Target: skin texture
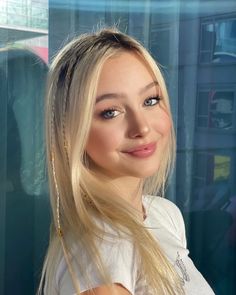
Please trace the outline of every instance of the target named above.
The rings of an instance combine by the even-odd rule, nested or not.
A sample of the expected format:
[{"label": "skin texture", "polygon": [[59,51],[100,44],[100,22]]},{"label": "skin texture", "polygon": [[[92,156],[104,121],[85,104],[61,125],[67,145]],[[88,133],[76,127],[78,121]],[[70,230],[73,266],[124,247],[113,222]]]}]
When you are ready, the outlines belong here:
[{"label": "skin texture", "polygon": [[[94,163],[93,169],[108,176],[111,180],[122,192],[126,196],[128,201],[140,212],[142,211],[141,183],[143,179],[154,174],[157,170],[159,166],[168,141],[171,130],[171,121],[164,105],[158,84],[147,67],[135,53],[124,52],[119,55],[108,59],[103,66],[98,85],[97,95],[92,123],[86,149],[87,153]],[[94,289],[95,295],[105,295],[112,294],[104,286]],[[115,285],[115,294],[122,295],[126,295],[130,294],[125,288],[119,285]],[[81,294],[88,295],[93,293],[88,291]]]},{"label": "skin texture", "polygon": [[[101,286],[101,287],[93,289],[93,292],[91,291],[82,292],[81,295],[111,295],[111,290],[109,289],[105,286]],[[114,284],[114,287],[112,295],[130,295],[131,293],[126,289],[122,286],[118,284]]]}]

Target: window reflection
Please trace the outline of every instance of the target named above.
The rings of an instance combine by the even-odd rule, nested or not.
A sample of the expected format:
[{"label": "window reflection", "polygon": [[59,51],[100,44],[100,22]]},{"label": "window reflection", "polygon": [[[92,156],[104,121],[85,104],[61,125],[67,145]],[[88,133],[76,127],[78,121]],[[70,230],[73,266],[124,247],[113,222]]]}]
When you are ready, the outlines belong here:
[{"label": "window reflection", "polygon": [[221,129],[226,130],[235,129],[235,122],[234,124],[235,113],[234,92],[229,90],[221,91],[223,90],[209,90],[207,91],[199,91],[198,96],[197,104],[196,123],[197,127],[204,128],[216,129],[220,130]]},{"label": "window reflection", "polygon": [[[1,239],[4,243],[5,247],[5,251],[0,254],[0,261],[4,256],[5,265],[0,264],[1,270],[4,274],[4,281],[0,288],[4,287],[4,291],[0,289],[0,294],[33,294],[35,286],[35,274],[36,268],[40,268],[42,262],[41,251],[45,249],[47,234],[49,212],[44,208],[48,206],[47,195],[47,181],[45,165],[45,154],[43,129],[44,98],[43,100],[47,67],[46,63],[35,54],[27,49],[11,48],[6,48],[0,51],[0,69],[8,79],[4,88],[1,88],[1,104],[6,106],[4,115],[2,109],[0,109],[0,115],[6,117],[6,122],[2,121],[1,129],[5,135],[5,142],[1,142],[1,151],[5,154],[6,167],[1,173],[2,177],[1,182],[4,186],[5,190],[1,196],[5,201],[5,212],[0,218],[4,217],[5,229],[6,234]],[[44,229],[44,234],[38,235]]]},{"label": "window reflection", "polygon": [[4,25],[13,26],[33,28],[43,29],[47,29],[48,13],[48,8],[47,6],[48,0],[26,0],[28,1],[22,0],[1,0],[0,5],[0,25]]},{"label": "window reflection", "polygon": [[231,18],[222,19],[210,19],[202,22],[201,29],[201,35],[200,60],[203,63],[207,63],[211,62],[215,63],[236,62],[236,16]]},{"label": "window reflection", "polygon": [[229,156],[215,155],[214,156],[214,173],[213,178],[214,182],[219,182],[229,180],[230,176],[231,159]]}]

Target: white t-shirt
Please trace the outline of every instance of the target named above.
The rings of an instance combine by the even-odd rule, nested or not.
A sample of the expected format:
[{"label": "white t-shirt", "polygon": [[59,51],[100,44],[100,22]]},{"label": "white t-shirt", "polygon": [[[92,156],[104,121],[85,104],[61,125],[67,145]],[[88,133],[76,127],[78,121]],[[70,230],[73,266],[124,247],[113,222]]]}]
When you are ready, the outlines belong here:
[{"label": "white t-shirt", "polygon": [[[206,281],[194,265],[192,261],[188,256],[189,252],[186,247],[186,243],[185,228],[181,212],[174,203],[163,198],[146,196],[143,199],[143,204],[146,210],[147,215],[144,224],[151,232],[158,241],[161,247],[169,260],[174,266],[183,281],[184,290],[186,295],[213,295],[214,293]],[[111,239],[98,243],[100,254],[113,282],[121,284],[133,295],[156,295],[151,292],[138,275],[138,263],[137,254],[134,249],[132,242],[127,239],[114,240]],[[75,256],[78,251],[78,258],[83,259],[82,264],[86,266],[91,282],[91,286],[87,286],[86,279],[82,275],[76,263],[72,264],[80,284],[81,292],[97,287],[104,284],[100,278],[91,261],[89,261],[87,256],[83,254],[83,249],[73,248],[72,252]],[[65,261],[63,257],[59,264],[56,275],[55,286],[56,293],[62,295],[72,295],[76,294]]]}]

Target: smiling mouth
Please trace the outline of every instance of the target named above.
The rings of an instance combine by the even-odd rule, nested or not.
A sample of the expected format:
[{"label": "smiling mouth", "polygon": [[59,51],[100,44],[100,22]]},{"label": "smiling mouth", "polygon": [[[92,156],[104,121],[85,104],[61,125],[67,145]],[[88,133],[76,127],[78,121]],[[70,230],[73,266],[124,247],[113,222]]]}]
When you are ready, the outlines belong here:
[{"label": "smiling mouth", "polygon": [[124,152],[125,153],[132,156],[140,158],[145,158],[150,156],[155,152],[156,148],[156,143],[149,143],[151,144],[143,145],[139,146],[131,149]]}]

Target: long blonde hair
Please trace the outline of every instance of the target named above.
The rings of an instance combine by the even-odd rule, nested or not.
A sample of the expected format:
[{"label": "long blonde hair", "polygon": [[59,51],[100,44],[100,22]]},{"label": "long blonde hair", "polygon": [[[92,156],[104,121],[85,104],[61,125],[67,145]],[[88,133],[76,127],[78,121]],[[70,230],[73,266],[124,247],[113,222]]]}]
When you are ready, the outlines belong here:
[{"label": "long blonde hair", "polygon": [[[130,236],[139,256],[143,277],[155,294],[184,294],[179,277],[164,255],[157,242],[150,233],[139,220],[131,206],[127,202],[116,196],[120,193],[109,185],[105,178],[98,177],[90,168],[90,160],[85,150],[91,123],[99,76],[102,68],[107,59],[125,51],[132,52],[138,55],[146,64],[159,84],[166,109],[171,119],[168,95],[163,77],[159,68],[149,53],[139,42],[115,29],[103,29],[98,32],[81,36],[73,40],[61,50],[55,58],[50,69],[46,105],[47,149],[51,204],[53,215],[50,242],[43,269],[42,277],[39,289],[39,294],[43,289],[46,294],[54,294],[53,285],[55,281],[55,273],[59,263],[64,254],[77,294],[80,294],[79,283],[73,270],[72,259],[76,259],[82,270],[89,279],[89,275],[81,264],[80,257],[74,257],[71,248],[72,243],[79,243],[86,246],[86,251],[95,264],[105,283],[110,284],[109,275],[104,266],[95,242],[97,237],[104,238],[105,232],[91,216],[96,216],[110,225],[116,230],[119,236],[123,234]],[[166,152],[163,156],[160,166],[156,174],[144,180],[143,194],[151,194],[164,191],[165,184],[175,158],[175,139],[173,126]]]}]

